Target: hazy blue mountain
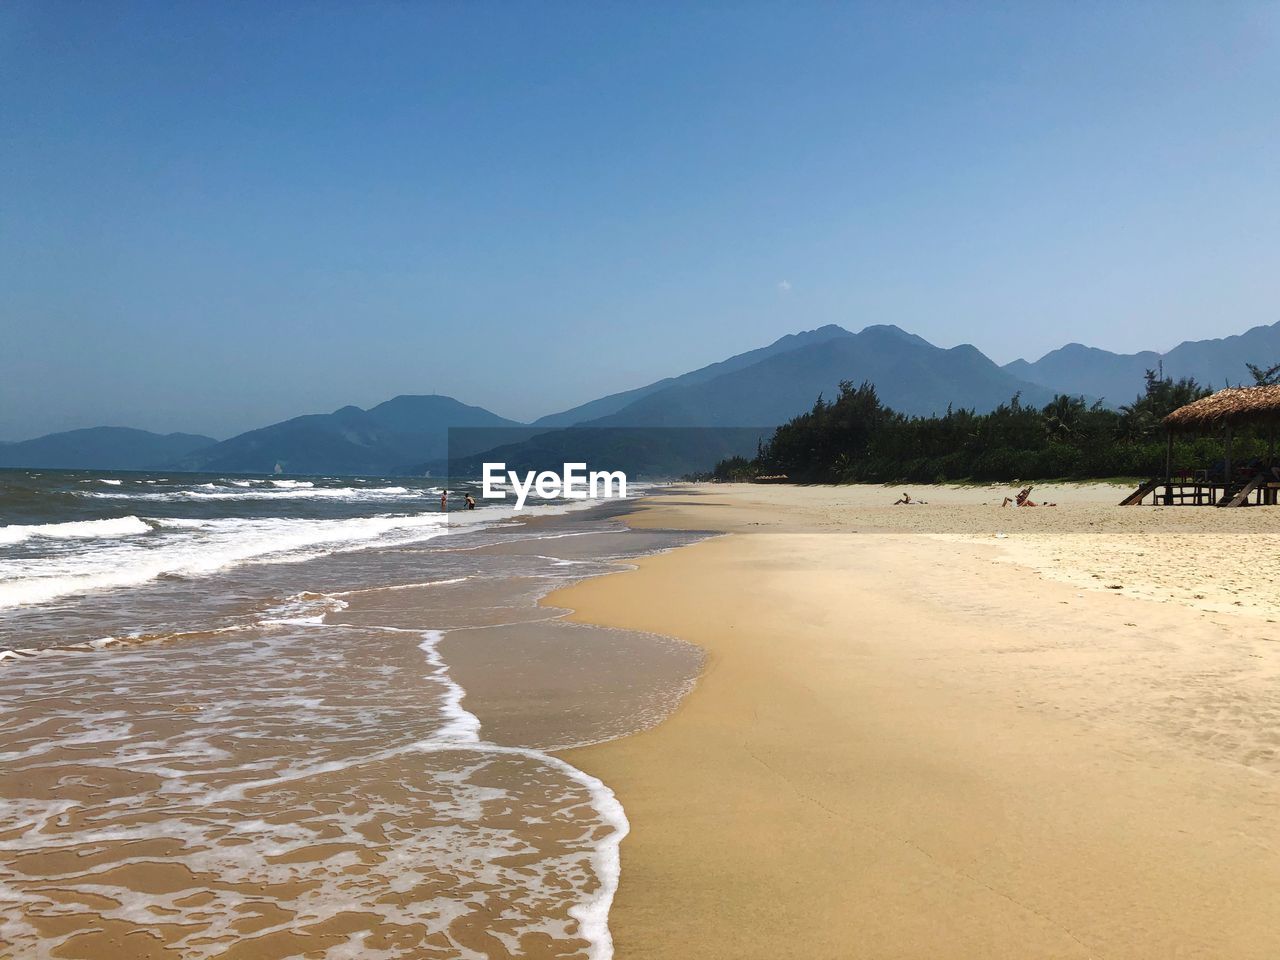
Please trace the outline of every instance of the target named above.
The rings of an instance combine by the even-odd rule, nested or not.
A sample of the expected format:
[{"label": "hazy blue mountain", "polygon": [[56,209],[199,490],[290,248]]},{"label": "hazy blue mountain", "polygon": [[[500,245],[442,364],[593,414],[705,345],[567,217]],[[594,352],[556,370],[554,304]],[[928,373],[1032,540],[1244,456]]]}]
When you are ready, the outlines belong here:
[{"label": "hazy blue mountain", "polygon": [[1075,343],[1071,343],[1046,355],[1034,363],[1016,359],[1003,369],[1020,378],[1051,389],[1060,384],[1060,392],[1081,394],[1101,399],[1110,406],[1117,406],[1133,399],[1142,389],[1145,370],[1157,368],[1161,356],[1153,351],[1123,355]]},{"label": "hazy blue mountain", "polygon": [[453,458],[450,462],[423,465],[436,473],[454,476],[479,476],[485,462],[501,462],[510,470],[521,472],[549,470],[559,471],[565,463],[584,462],[594,469],[623,470],[632,481],[674,477],[710,469],[719,460],[734,456],[750,456],[756,452],[758,442],[768,437],[770,430],[758,428],[713,427],[709,428],[602,427],[574,426],[554,429],[528,428],[525,439],[485,448],[482,453]]},{"label": "hazy blue mountain", "polygon": [[840,326],[832,324],[808,331],[787,335],[767,346],[743,353],[678,376],[666,378],[642,387],[606,396],[555,414],[547,415],[533,422],[535,426],[568,426],[595,420],[615,413],[643,398],[666,389],[705,382],[727,373],[750,366],[762,360],[805,346],[854,335]]},{"label": "hazy blue mountain", "polygon": [[[772,427],[809,408],[820,393],[832,398],[841,380],[874,382],[886,405],[909,414],[942,413],[948,406],[989,410],[1019,393],[1025,403],[1041,405],[1058,392],[1100,397],[1117,406],[1140,392],[1144,371],[1161,363],[1169,376],[1192,376],[1214,387],[1246,381],[1245,361],[1266,365],[1280,361],[1279,323],[1225,338],[1184,343],[1166,353],[1119,354],[1071,343],[1031,363],[1021,359],[1000,368],[970,344],[945,350],[892,326],[870,326],[855,335],[834,324],[784,337],[771,344],[685,374],[603,398],[538,420],[533,438],[529,427],[444,396],[401,396],[366,410],[353,406],[276,423],[218,443],[207,437],[104,427],[72,431],[20,442],[0,443],[0,465],[63,468],[207,470],[221,472],[269,472],[382,475],[418,472],[425,466],[503,446],[515,458],[522,452],[544,458],[589,442],[595,451],[617,455],[617,438],[600,433],[562,437],[561,425],[578,424],[588,427]],[[646,465],[697,458],[698,444],[673,434],[642,447]],[[747,443],[747,433],[711,437],[703,446]],[[447,449],[450,427],[488,428],[454,437],[454,450]]]},{"label": "hazy blue mountain", "polygon": [[1025,403],[1040,405],[1051,401],[1053,392],[1015,377],[968,344],[945,350],[892,326],[871,326],[854,335],[837,327],[823,328],[825,336],[784,338],[790,349],[768,351],[747,366],[724,368],[705,378],[675,378],[610,415],[489,450],[483,458],[462,459],[456,466],[475,472],[482,460],[496,459],[527,468],[543,468],[559,459],[586,462],[590,467],[616,469],[622,462],[641,475],[672,475],[708,469],[725,455],[753,453],[757,440],[771,428],[810,408],[819,394],[834,397],[842,380],[874,382],[887,405],[910,414],[942,413],[950,406],[989,410],[1020,393]]},{"label": "hazy blue mountain", "polygon": [[25,441],[0,444],[0,467],[33,467],[55,469],[141,470],[180,457],[217,443],[213,438],[185,433],[160,434],[124,427],[93,427],[51,434]]},{"label": "hazy blue mountain", "polygon": [[1052,399],[1052,391],[1012,376],[969,344],[945,350],[893,326],[877,325],[856,333],[808,343],[703,381],[673,385],[641,398],[615,413],[591,422],[589,426],[775,426],[810,408],[819,394],[834,398],[840,381],[873,382],[886,405],[907,414],[943,413],[950,406],[989,410],[1020,392],[1025,403],[1042,404]]},{"label": "hazy blue mountain", "polygon": [[1280,322],[1270,325],[1257,326],[1241,334],[1218,339],[1184,342],[1163,356],[1165,374],[1177,377],[1191,376],[1216,389],[1229,385],[1249,384],[1253,382],[1245,364],[1252,363],[1265,367],[1280,362]]},{"label": "hazy blue mountain", "polygon": [[1242,334],[1216,339],[1184,342],[1163,354],[1149,351],[1133,354],[1119,354],[1074,343],[1052,351],[1033,363],[1018,359],[1005,366],[1005,370],[1018,377],[1059,392],[1088,395],[1101,398],[1109,405],[1115,406],[1132,401],[1143,389],[1145,370],[1158,368],[1162,361],[1165,375],[1177,378],[1190,376],[1213,388],[1251,382],[1245,365],[1248,361],[1265,367],[1280,361],[1280,327],[1279,323],[1252,328]]},{"label": "hazy blue mountain", "polygon": [[408,472],[412,465],[447,457],[449,427],[510,427],[523,426],[476,406],[470,406],[443,395],[423,396],[400,396],[366,410],[350,405],[328,414],[305,415],[245,433],[175,461],[178,469],[218,472],[283,472],[297,474],[386,475]]}]

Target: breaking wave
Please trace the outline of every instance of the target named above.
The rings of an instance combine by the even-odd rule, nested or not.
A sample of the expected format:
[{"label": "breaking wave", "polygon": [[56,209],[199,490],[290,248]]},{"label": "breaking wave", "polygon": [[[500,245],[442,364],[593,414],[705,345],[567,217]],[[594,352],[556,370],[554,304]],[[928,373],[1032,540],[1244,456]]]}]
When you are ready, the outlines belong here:
[{"label": "breaking wave", "polygon": [[[104,537],[103,541],[77,551],[7,560],[0,575],[0,609],[42,602],[90,591],[136,585],[163,577],[195,577],[247,563],[291,562],[343,551],[423,541],[444,533],[448,524],[444,514],[428,513],[333,519],[253,518],[188,519],[158,518],[147,522],[137,517],[48,525],[37,528],[43,536]],[[50,527],[112,532],[47,532]],[[125,535],[155,532],[153,536],[141,537]]]},{"label": "breaking wave", "polygon": [[7,545],[16,544],[32,538],[68,539],[113,538],[149,533],[154,528],[136,516],[46,524],[0,526],[0,544]]}]

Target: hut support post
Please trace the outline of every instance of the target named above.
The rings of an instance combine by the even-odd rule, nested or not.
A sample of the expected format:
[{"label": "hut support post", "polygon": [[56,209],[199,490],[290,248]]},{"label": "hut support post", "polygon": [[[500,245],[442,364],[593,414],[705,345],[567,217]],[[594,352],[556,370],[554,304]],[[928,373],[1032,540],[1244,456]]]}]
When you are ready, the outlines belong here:
[{"label": "hut support post", "polygon": [[1173,499],[1171,480],[1172,475],[1171,472],[1173,441],[1173,432],[1171,428],[1166,428],[1166,445],[1165,482],[1165,505],[1172,505]]},{"label": "hut support post", "polygon": [[[1274,477],[1276,438],[1276,425],[1274,421],[1269,426],[1269,443],[1267,465],[1267,473]],[[1263,502],[1274,506],[1280,498],[1280,490],[1269,488],[1264,488],[1263,495]]]},{"label": "hut support post", "polygon": [[1224,471],[1224,498],[1229,497],[1231,488],[1232,468],[1232,428],[1230,422],[1226,423],[1225,444]]}]

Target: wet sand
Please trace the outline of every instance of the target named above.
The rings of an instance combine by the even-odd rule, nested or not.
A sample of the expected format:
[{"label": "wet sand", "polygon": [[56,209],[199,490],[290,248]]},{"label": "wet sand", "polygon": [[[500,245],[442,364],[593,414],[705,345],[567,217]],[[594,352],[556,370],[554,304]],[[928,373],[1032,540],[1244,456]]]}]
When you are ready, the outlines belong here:
[{"label": "wet sand", "polygon": [[576,584],[547,598],[579,620],[677,636],[703,646],[709,659],[696,688],[671,718],[649,732],[563,755],[612,786],[632,821],[611,921],[618,958],[1085,958],[1269,958],[1280,954],[1280,617],[1274,572],[1280,552],[1279,511],[1120,509],[1113,489],[1091,485],[1048,491],[1058,510],[999,510],[1001,490],[912,488],[929,507],[889,508],[900,491],[881,488],[703,487],[642,503],[633,525],[734,532],[639,562],[639,569]]}]

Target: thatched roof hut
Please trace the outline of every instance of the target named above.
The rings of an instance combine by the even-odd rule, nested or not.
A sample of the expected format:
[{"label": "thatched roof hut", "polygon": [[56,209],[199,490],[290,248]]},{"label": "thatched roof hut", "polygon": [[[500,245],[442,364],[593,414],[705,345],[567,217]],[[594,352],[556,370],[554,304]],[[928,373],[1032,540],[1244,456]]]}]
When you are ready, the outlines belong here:
[{"label": "thatched roof hut", "polygon": [[1280,385],[1227,388],[1175,410],[1164,418],[1163,422],[1169,430],[1191,430],[1212,428],[1223,425],[1234,426],[1263,423],[1280,424]]},{"label": "thatched roof hut", "polygon": [[[1162,419],[1166,429],[1165,477],[1148,480],[1121,502],[1122,506],[1141,504],[1146,496],[1155,494],[1155,502],[1168,505],[1189,503],[1236,507],[1252,503],[1275,506],[1280,499],[1280,474],[1274,471],[1277,432],[1280,427],[1280,385],[1225,389],[1179,408]],[[1207,433],[1220,427],[1224,437],[1224,457],[1219,468],[1198,471],[1198,479],[1187,480],[1192,471],[1182,470],[1180,482],[1174,483],[1172,470],[1175,432],[1199,430]],[[1265,470],[1253,464],[1238,472],[1232,470],[1233,427],[1264,426],[1269,440]]]}]

